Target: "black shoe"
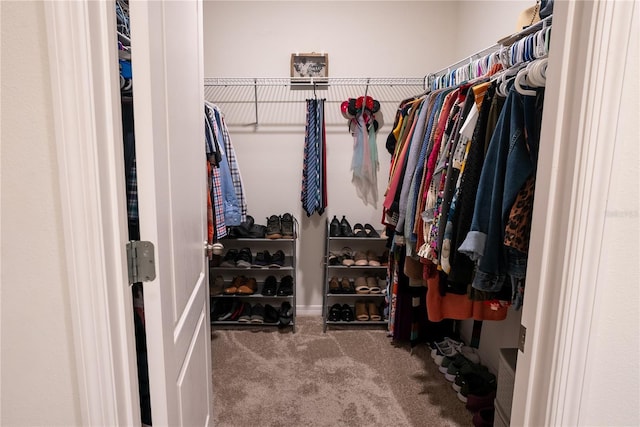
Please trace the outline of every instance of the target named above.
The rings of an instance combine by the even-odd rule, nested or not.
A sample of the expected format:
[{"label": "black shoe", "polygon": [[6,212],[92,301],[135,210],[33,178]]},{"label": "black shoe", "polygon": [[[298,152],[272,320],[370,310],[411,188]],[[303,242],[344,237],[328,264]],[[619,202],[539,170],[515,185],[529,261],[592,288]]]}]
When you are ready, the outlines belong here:
[{"label": "black shoe", "polygon": [[265,280],[264,285],[262,291],[262,295],[267,296],[275,296],[277,292],[277,279],[273,276],[268,276]]},{"label": "black shoe", "polygon": [[238,257],[238,251],[235,249],[229,249],[225,255],[220,265],[222,267],[235,267],[236,265],[236,260]]},{"label": "black shoe", "polygon": [[247,323],[251,321],[251,307],[249,303],[244,303],[243,301],[243,306],[239,316],[237,320],[242,323]]},{"label": "black shoe", "polygon": [[[217,320],[221,321],[225,321],[236,320],[237,316],[236,315],[236,319],[231,319],[238,310],[240,302],[239,301],[234,299],[225,311],[221,314]],[[239,317],[239,313],[238,311],[238,315]]]},{"label": "black shoe", "polygon": [[263,305],[259,303],[253,306],[251,310],[251,314],[250,321],[252,323],[256,323],[260,324],[264,323],[265,309]]},{"label": "black shoe", "polygon": [[340,235],[343,237],[354,237],[354,234],[349,223],[344,215],[342,219],[340,222]]},{"label": "black shoe", "polygon": [[279,268],[284,266],[285,259],[285,255],[283,251],[281,250],[277,250],[271,257],[270,263],[268,265],[269,267],[274,268]]},{"label": "black shoe", "polygon": [[380,236],[378,232],[374,229],[372,225],[368,224],[365,224],[364,227],[366,233],[366,237],[376,238],[380,238]]},{"label": "black shoe", "polygon": [[210,321],[216,321],[220,320],[220,317],[227,313],[231,310],[232,305],[232,301],[229,299],[211,299],[215,301],[212,302],[210,313],[211,317]]},{"label": "black shoe", "polygon": [[246,268],[250,268],[252,264],[252,256],[250,248],[242,248],[239,252],[236,258],[236,266],[239,267]]},{"label": "black shoe", "polygon": [[277,239],[282,238],[282,231],[280,218],[276,215],[271,215],[267,220],[266,238],[271,239]]},{"label": "black shoe", "polygon": [[281,279],[280,285],[277,290],[277,295],[280,296],[289,296],[293,295],[293,278],[291,275],[287,275]]},{"label": "black shoe", "polygon": [[341,235],[341,230],[340,223],[335,215],[334,216],[329,225],[329,236],[332,237],[340,237]]},{"label": "black shoe", "polygon": [[343,304],[341,311],[341,319],[344,321],[350,322],[354,320],[354,316],[353,309],[347,304]]},{"label": "black shoe", "polygon": [[331,321],[336,321],[336,322],[341,320],[342,306],[339,304],[335,304],[331,306],[331,307],[328,314],[328,320]]},{"label": "black shoe", "polygon": [[251,228],[249,233],[249,237],[252,238],[265,238],[266,232],[266,226],[257,224],[254,224]]},{"label": "black shoe", "polygon": [[282,238],[289,239],[294,239],[294,231],[293,218],[291,214],[285,213],[281,218],[281,230]]},{"label": "black shoe", "polygon": [[368,236],[365,230],[362,225],[363,224],[357,223],[356,223],[353,228],[353,232],[355,237],[363,238]]},{"label": "black shoe", "polygon": [[288,301],[284,301],[281,305],[279,313],[279,317],[280,325],[284,325],[283,326],[287,325],[291,322],[293,315],[293,309],[291,305]]},{"label": "black shoe", "polygon": [[257,253],[254,260],[252,264],[252,266],[259,267],[265,267],[271,263],[272,258],[270,254],[267,250],[265,250]]},{"label": "black shoe", "polygon": [[264,323],[272,323],[270,324],[277,323],[279,320],[279,315],[277,309],[272,306],[268,304],[266,304],[264,308]]}]

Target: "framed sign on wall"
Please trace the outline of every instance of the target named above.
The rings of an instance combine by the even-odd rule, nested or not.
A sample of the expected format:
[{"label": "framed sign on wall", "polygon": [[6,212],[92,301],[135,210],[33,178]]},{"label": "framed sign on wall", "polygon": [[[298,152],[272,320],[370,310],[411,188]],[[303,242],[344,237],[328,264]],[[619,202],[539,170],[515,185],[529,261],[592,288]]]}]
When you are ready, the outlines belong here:
[{"label": "framed sign on wall", "polygon": [[317,79],[328,78],[328,53],[295,53],[291,55],[291,65],[290,70],[292,78],[297,80],[310,78]]}]

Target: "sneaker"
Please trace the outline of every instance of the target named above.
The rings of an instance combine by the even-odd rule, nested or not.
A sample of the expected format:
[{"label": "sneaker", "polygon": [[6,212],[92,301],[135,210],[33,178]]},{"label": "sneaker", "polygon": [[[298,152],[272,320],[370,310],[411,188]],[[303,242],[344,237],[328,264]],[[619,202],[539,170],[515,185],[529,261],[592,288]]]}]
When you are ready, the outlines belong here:
[{"label": "sneaker", "polygon": [[250,322],[252,323],[256,323],[260,324],[264,323],[265,309],[263,305],[259,303],[253,306],[251,310]]},{"label": "sneaker", "polygon": [[220,321],[226,321],[231,320],[231,318],[237,310],[239,306],[240,302],[236,300],[235,299],[220,316],[218,319]]},{"label": "sneaker", "polygon": [[354,237],[354,234],[350,225],[347,220],[345,216],[343,216],[341,221],[340,222],[340,233],[341,237]]},{"label": "sneaker", "polygon": [[467,404],[469,395],[480,396],[485,396],[492,393],[495,393],[497,385],[495,376],[488,371],[477,370],[477,371],[466,375],[461,390],[457,393],[458,399]]},{"label": "sneaker", "polygon": [[242,248],[238,253],[238,255],[236,259],[236,265],[237,267],[246,268],[250,268],[252,264],[252,256],[250,248],[246,247],[248,248]]},{"label": "sneaker", "polygon": [[249,323],[251,319],[251,308],[250,304],[246,303],[243,302],[242,310],[237,320],[242,323]]},{"label": "sneaker", "polygon": [[266,250],[257,253],[255,257],[254,261],[251,266],[258,267],[265,267],[271,263],[272,257],[270,253]]},{"label": "sneaker", "polygon": [[289,325],[293,317],[293,309],[291,305],[288,301],[284,301],[281,305],[279,313],[279,319],[280,325],[284,326]]},{"label": "sneaker", "polygon": [[279,268],[284,266],[285,259],[285,255],[283,251],[281,250],[277,250],[271,257],[270,263],[267,265],[271,268]]},{"label": "sneaker", "polygon": [[278,239],[282,238],[282,231],[280,218],[276,215],[271,215],[267,220],[267,228],[265,236],[269,239]]},{"label": "sneaker", "polygon": [[236,267],[236,259],[238,256],[238,251],[235,249],[229,249],[225,255],[221,263],[220,264],[221,267]]},{"label": "sneaker", "polygon": [[286,213],[280,218],[281,226],[281,233],[283,238],[288,239],[294,239],[294,228],[293,219],[292,214]]},{"label": "sneaker", "polygon": [[334,216],[329,225],[329,236],[332,237],[340,237],[341,235],[341,230],[340,223],[335,215]]},{"label": "sneaker", "polygon": [[494,390],[484,395],[480,395],[468,394],[467,397],[466,408],[471,412],[476,412],[484,408],[490,407],[494,405],[494,401],[496,396],[496,391]]}]

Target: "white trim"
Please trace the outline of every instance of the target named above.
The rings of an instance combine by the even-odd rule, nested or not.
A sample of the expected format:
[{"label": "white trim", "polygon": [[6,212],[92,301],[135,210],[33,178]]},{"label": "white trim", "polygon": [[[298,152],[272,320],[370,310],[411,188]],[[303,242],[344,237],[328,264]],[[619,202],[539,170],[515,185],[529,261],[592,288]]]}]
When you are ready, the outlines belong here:
[{"label": "white trim", "polygon": [[64,234],[78,380],[82,425],[140,425],[140,418],[132,312],[132,296],[126,278],[124,246],[126,239],[123,154],[118,81],[115,13],[111,2],[46,2],[45,9],[49,49],[52,94],[60,179]]},{"label": "white trim", "polygon": [[548,85],[546,95],[527,280],[527,289],[522,322],[527,328],[527,340],[524,353],[519,354],[511,419],[512,425],[578,425],[590,343],[598,274],[597,269],[603,232],[614,146],[610,139],[615,138],[622,79],[609,74],[621,72],[629,36],[633,2],[555,2],[552,48],[549,57]]},{"label": "white trim", "polygon": [[296,308],[296,316],[322,316],[323,311],[322,309],[322,305],[304,305],[306,306],[297,305]]}]

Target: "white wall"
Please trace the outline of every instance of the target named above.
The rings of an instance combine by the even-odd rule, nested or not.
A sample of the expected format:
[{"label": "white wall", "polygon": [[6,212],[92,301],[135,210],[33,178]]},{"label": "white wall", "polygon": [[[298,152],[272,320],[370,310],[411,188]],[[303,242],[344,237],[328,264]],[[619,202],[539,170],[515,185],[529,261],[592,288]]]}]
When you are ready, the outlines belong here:
[{"label": "white wall", "polygon": [[1,407],[0,424],[10,426],[58,425],[62,426],[79,425],[80,413],[69,301],[63,244],[56,155],[43,2],[2,1],[1,6],[2,73],[1,82],[2,87],[1,226],[2,287],[1,306]]}]

